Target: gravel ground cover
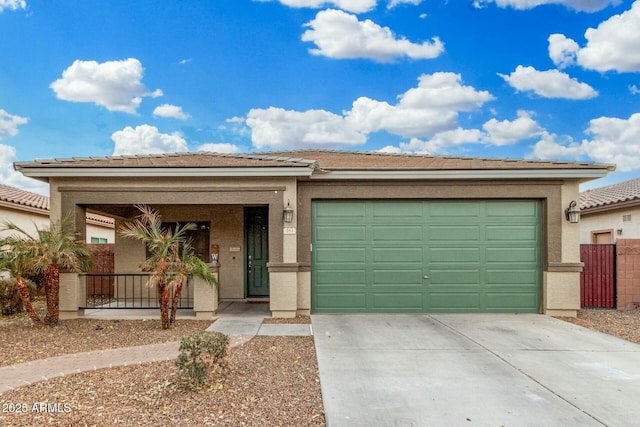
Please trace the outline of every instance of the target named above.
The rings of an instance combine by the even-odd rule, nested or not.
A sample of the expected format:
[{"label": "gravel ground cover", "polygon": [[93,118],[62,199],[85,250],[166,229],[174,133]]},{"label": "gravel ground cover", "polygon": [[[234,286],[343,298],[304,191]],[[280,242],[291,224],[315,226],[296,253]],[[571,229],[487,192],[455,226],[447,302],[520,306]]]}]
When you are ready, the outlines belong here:
[{"label": "gravel ground cover", "polygon": [[[231,349],[228,369],[217,378],[213,386],[200,391],[187,391],[173,362],[160,362],[88,372],[53,379],[0,394],[0,426],[98,426],[107,425],[130,426],[149,425],[214,426],[324,426],[325,422],[313,337],[255,337]],[[159,320],[111,320],[79,319],[61,321],[58,327],[35,326],[25,314],[10,317],[0,317],[0,366],[4,366],[69,353],[174,341],[178,341],[184,336],[207,328],[212,321],[177,320],[175,328],[162,331]],[[265,323],[310,323],[309,316],[290,319],[265,319]],[[36,309],[43,310],[42,304],[36,304]],[[15,412],[18,407],[27,412]]]},{"label": "gravel ground cover", "polygon": [[626,340],[640,344],[640,309],[626,310],[604,309],[584,309],[579,310],[577,318],[560,317],[562,320],[622,338]]},{"label": "gravel ground cover", "polygon": [[[152,425],[207,426],[324,426],[325,422],[314,346],[312,337],[261,337],[232,349],[227,369],[209,389],[191,392],[184,389],[179,373],[172,362],[155,363],[89,372],[63,377],[21,388],[0,395],[0,402],[25,405],[26,413],[0,412],[0,425],[7,426],[44,425],[67,426],[99,426],[106,425],[129,426]],[[58,410],[51,412],[37,412],[42,403]]]}]

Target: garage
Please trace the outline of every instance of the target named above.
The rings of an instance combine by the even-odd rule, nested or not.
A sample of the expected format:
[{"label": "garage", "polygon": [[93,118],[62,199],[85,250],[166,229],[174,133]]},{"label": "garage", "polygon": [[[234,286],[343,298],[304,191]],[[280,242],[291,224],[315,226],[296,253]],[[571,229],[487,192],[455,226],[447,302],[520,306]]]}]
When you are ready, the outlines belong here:
[{"label": "garage", "polygon": [[541,265],[541,202],[537,200],[322,200],[312,202],[312,313],[402,312],[487,312],[540,313]]}]

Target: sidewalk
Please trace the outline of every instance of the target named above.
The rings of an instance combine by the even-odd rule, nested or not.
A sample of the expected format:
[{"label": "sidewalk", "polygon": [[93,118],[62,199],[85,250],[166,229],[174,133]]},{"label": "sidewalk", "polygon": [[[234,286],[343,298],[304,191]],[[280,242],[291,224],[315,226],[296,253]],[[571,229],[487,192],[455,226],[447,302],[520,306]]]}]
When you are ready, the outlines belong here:
[{"label": "sidewalk", "polygon": [[[179,352],[179,341],[165,343],[87,352],[58,356],[4,367],[0,367],[0,394],[13,389],[57,377],[106,368],[125,366],[177,359]],[[311,325],[273,324],[262,324],[265,314],[261,307],[243,307],[238,304],[230,304],[220,310],[220,317],[206,330],[222,332],[229,336],[231,347],[243,344],[257,335],[286,336],[300,336],[311,335]]]}]

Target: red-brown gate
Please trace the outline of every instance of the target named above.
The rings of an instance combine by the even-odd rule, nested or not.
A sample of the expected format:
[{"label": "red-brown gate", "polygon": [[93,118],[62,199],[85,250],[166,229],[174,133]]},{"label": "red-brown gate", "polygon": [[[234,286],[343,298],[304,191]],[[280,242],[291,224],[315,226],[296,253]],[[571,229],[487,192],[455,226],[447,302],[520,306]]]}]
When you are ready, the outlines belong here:
[{"label": "red-brown gate", "polygon": [[580,276],[581,292],[581,306],[592,308],[615,308],[615,286],[616,264],[615,259],[616,253],[615,248],[615,244],[582,244],[580,247],[580,260],[585,264]]}]

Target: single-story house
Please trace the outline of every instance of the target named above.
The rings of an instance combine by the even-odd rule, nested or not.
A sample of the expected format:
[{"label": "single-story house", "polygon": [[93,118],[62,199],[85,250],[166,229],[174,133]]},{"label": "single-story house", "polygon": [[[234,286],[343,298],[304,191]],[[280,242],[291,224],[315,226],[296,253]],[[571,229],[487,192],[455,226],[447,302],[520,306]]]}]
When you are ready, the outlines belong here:
[{"label": "single-story house", "polygon": [[[139,214],[134,204],[147,204],[158,209],[166,223],[193,222],[199,225],[193,238],[200,255],[209,261],[220,282],[217,290],[194,284],[193,308],[197,316],[210,318],[221,300],[269,301],[272,316],[285,317],[313,313],[415,312],[527,312],[574,316],[580,307],[580,225],[570,222],[567,211],[579,198],[579,183],[602,177],[616,168],[612,165],[551,161],[507,160],[338,151],[306,150],[285,152],[233,154],[195,153],[39,160],[15,163],[15,168],[26,176],[49,183],[53,217],[72,212],[78,232],[85,231],[86,211],[115,218],[116,227]],[[146,251],[140,243],[115,236],[115,273],[137,273]],[[61,291],[61,316],[72,317],[84,312],[86,291],[77,275],[68,274]]]},{"label": "single-story house", "polygon": [[640,239],[640,178],[626,181],[585,191],[580,194],[580,201],[581,219],[580,223],[581,233],[581,243],[585,244],[608,243],[615,243],[618,238],[631,239]]},{"label": "single-story house", "polygon": [[[0,184],[0,223],[10,221],[29,233],[35,233],[36,227],[40,228],[49,227],[49,198],[43,195],[26,191],[18,188]],[[88,213],[86,220],[86,230],[85,234],[87,243],[114,243],[115,237],[114,222],[113,218]],[[0,232],[0,236],[7,233],[8,232]]]}]

